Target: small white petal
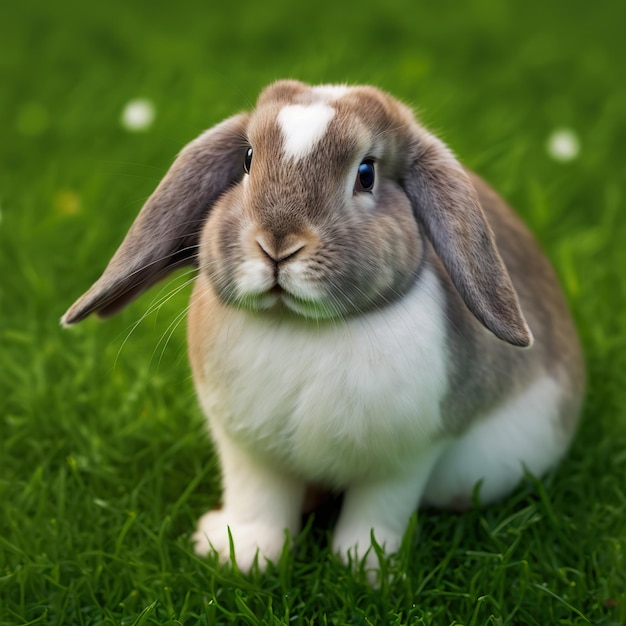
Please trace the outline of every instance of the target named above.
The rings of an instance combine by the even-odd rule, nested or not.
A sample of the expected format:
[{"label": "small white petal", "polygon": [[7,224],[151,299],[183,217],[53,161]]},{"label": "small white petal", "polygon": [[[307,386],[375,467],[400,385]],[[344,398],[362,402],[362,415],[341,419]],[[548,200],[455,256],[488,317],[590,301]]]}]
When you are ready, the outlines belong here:
[{"label": "small white petal", "polygon": [[146,99],[133,99],[126,104],[122,113],[121,120],[122,126],[127,130],[133,132],[147,130],[152,124],[156,116],[155,108],[152,102]]},{"label": "small white petal", "polygon": [[580,151],[580,142],[578,136],[572,129],[562,128],[552,132],[548,139],[546,147],[548,153],[550,157],[557,161],[564,162],[570,161],[576,158]]}]

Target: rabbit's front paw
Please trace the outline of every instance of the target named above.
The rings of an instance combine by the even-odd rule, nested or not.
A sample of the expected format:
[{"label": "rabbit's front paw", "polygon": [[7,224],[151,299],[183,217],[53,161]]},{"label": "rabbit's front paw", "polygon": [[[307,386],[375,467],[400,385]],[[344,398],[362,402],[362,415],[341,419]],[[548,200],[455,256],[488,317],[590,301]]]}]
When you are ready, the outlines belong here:
[{"label": "rabbit's front paw", "polygon": [[394,553],[398,550],[402,537],[392,531],[382,528],[371,528],[364,525],[359,527],[345,528],[338,528],[333,541],[333,550],[347,564],[357,565],[365,558],[365,569],[371,571],[377,571],[380,566],[378,556],[372,545],[372,532],[376,544],[382,548],[387,555]]},{"label": "rabbit's front paw", "polygon": [[207,513],[200,518],[196,531],[192,537],[195,552],[200,556],[205,556],[213,551],[217,552],[220,562],[227,564],[230,560],[230,548],[229,531],[233,541],[235,559],[239,570],[245,573],[249,572],[258,553],[258,566],[263,571],[267,565],[267,560],[277,562],[280,556],[286,540],[285,529],[267,526],[254,521],[241,522],[230,516],[227,510],[215,510]]}]

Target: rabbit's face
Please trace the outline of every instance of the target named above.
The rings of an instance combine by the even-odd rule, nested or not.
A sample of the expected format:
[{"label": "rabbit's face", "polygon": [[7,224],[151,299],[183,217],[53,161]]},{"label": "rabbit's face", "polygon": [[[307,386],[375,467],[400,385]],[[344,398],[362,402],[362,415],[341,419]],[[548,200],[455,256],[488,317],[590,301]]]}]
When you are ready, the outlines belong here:
[{"label": "rabbit's face", "polygon": [[414,280],[422,253],[422,245],[410,203],[398,181],[406,157],[406,127],[399,128],[397,110],[390,114],[382,95],[362,88],[326,88],[296,89],[285,98],[284,85],[266,90],[247,124],[247,143],[241,150],[242,179],[221,198],[207,220],[200,248],[200,270],[208,275],[217,294],[227,303],[254,310],[285,310],[315,319],[340,317],[378,306],[403,294]]}]

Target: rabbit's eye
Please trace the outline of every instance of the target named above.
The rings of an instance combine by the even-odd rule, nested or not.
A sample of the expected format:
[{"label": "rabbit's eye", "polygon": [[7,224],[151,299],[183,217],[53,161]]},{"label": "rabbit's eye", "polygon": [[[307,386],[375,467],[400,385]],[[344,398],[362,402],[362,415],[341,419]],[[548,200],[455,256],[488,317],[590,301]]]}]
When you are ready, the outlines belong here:
[{"label": "rabbit's eye", "polygon": [[375,173],[374,162],[370,159],[366,159],[359,165],[355,185],[355,192],[371,192],[374,186],[375,178]]},{"label": "rabbit's eye", "polygon": [[251,147],[247,150],[244,162],[244,169],[245,173],[249,174],[252,160],[253,153],[253,149]]}]

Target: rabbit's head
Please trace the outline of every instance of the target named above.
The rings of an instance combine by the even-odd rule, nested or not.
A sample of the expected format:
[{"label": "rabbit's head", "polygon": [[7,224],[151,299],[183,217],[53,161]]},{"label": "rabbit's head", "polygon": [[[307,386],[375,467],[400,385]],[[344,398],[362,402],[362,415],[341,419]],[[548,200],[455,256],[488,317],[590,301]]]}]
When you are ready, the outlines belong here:
[{"label": "rabbit's head", "polygon": [[512,344],[527,347],[533,340],[469,177],[447,147],[417,123],[410,110],[386,94],[371,87],[309,86],[293,81],[280,81],[262,91],[254,111],[227,119],[191,142],[180,154],[135,221],[101,278],[64,314],[63,324],[74,324],[93,312],[110,316],[174,268],[194,263],[207,275],[216,294],[227,304],[252,310],[283,311],[314,320],[352,316],[401,298],[419,277],[425,247],[431,244],[468,308],[495,335]]}]

